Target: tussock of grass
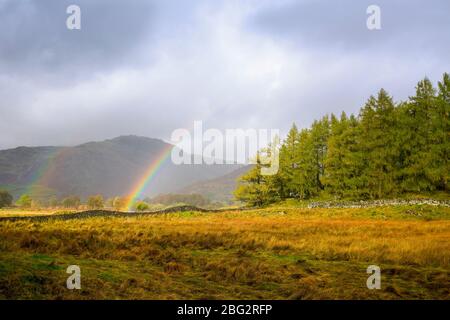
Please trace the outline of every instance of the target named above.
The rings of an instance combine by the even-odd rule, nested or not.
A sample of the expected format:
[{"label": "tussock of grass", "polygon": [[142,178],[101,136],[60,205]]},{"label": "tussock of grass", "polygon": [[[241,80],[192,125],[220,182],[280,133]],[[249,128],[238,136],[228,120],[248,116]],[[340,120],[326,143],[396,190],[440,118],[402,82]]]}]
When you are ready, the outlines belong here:
[{"label": "tussock of grass", "polygon": [[[421,206],[393,206],[389,207],[343,209],[271,208],[257,210],[216,213],[175,213],[170,215],[120,218],[92,218],[77,220],[49,220],[44,222],[22,221],[0,221],[0,299],[47,299],[104,299],[108,298],[153,299],[181,299],[399,299],[450,299],[449,271],[450,245],[450,209],[445,207]],[[65,270],[69,264],[80,265],[82,274],[82,291],[66,290],[65,283],[68,275]],[[382,272],[382,290],[367,290],[366,285],[366,267],[372,264],[380,265]]]}]

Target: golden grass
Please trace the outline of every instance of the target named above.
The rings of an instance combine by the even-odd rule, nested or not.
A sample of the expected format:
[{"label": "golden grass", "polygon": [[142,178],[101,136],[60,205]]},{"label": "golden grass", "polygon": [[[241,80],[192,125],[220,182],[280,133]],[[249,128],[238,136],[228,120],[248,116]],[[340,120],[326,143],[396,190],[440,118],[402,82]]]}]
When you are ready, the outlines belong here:
[{"label": "golden grass", "polygon": [[[450,299],[449,273],[450,243],[450,231],[449,208],[416,207],[387,207],[372,209],[265,209],[240,212],[208,213],[183,213],[168,215],[125,218],[92,218],[79,220],[36,222],[26,221],[0,222],[0,298],[56,298],[71,299],[75,298],[188,299],[400,299]],[[82,272],[82,291],[72,291],[65,288],[65,268],[70,264],[80,265]],[[372,264],[380,265],[382,273],[382,290],[368,290],[366,286],[366,267]]]},{"label": "golden grass", "polygon": [[18,217],[27,216],[34,216],[41,215],[39,216],[46,215],[61,214],[78,212],[81,210],[69,209],[37,209],[29,208],[31,209],[10,208],[4,208],[0,209],[0,219],[1,217],[5,217],[20,216]]}]

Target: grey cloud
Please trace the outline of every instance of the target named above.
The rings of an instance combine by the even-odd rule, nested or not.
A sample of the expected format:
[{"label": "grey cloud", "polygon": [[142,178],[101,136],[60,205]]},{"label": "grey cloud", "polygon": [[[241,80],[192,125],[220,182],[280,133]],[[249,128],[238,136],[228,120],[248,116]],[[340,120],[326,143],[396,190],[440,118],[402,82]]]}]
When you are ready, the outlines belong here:
[{"label": "grey cloud", "polygon": [[[63,72],[65,78],[71,78],[89,75],[95,71],[99,72],[124,65],[131,65],[134,60],[130,59],[130,55],[150,33],[156,9],[152,2],[136,0],[121,1],[117,0],[100,1],[82,0],[59,0],[19,1],[11,0],[3,3],[0,9],[0,69],[3,73],[24,75],[31,77],[57,76]],[[68,16],[65,9],[71,4],[79,5],[81,9],[82,29],[70,31],[66,27],[66,20]],[[56,81],[62,81],[59,76]]]},{"label": "grey cloud", "polygon": [[[316,47],[322,50],[338,49],[344,51],[364,50],[382,52],[395,52],[399,54],[416,54],[431,53],[444,57],[450,52],[450,41],[446,41],[450,27],[450,20],[448,16],[450,9],[450,2],[446,0],[437,0],[425,2],[420,0],[366,0],[314,1],[309,0],[305,1],[294,1],[274,7],[263,8],[255,13],[248,22],[247,28],[262,32],[277,38],[287,39],[301,46]],[[366,28],[367,15],[365,10],[372,4],[378,5],[381,10],[382,29],[377,31],[371,31]]]},{"label": "grey cloud", "polygon": [[[416,1],[376,1],[382,8],[382,31],[370,32],[365,27],[367,1],[271,1],[267,0],[225,1],[190,0],[185,1],[51,0],[0,0],[0,149],[20,145],[67,145],[131,134],[168,139],[173,129],[190,128],[194,120],[203,120],[206,128],[254,128],[281,129],[283,134],[295,120],[300,126],[306,126],[326,113],[357,112],[369,96],[384,86],[398,101],[413,94],[416,82],[426,75],[436,82],[445,71],[450,71],[448,53],[449,19],[443,19],[448,11],[447,2],[437,0],[422,4]],[[65,26],[67,4],[79,4],[82,10],[82,31],[68,31]]]}]

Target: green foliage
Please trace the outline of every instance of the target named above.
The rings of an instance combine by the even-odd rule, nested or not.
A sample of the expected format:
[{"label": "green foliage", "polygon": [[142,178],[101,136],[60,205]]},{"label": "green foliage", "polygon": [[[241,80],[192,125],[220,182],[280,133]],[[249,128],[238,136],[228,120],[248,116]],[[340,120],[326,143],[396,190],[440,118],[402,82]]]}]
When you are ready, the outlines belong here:
[{"label": "green foliage", "polygon": [[339,119],[333,115],[331,117],[331,130],[330,137],[328,141],[328,153],[325,162],[326,169],[323,180],[326,190],[337,198],[362,198],[364,192],[362,188],[363,182],[361,178],[363,169],[362,154],[358,143],[359,129],[357,119],[352,115],[348,118],[344,111]]},{"label": "green foliage", "polygon": [[141,201],[136,204],[136,210],[139,212],[141,212],[149,210],[150,208],[149,204],[145,202]]},{"label": "green foliage", "polygon": [[427,78],[418,83],[416,90],[416,95],[410,98],[408,102],[403,104],[399,110],[399,117],[401,124],[398,135],[401,140],[401,146],[400,161],[401,165],[400,172],[400,176],[402,188],[407,191],[414,192],[431,191],[436,188],[433,175],[431,171],[433,166],[436,162],[436,154],[433,155],[432,146],[436,129],[434,125],[438,103],[436,92],[431,83]]},{"label": "green foliage", "polygon": [[262,175],[261,170],[263,166],[259,152],[257,156],[256,165],[252,169],[241,177],[240,178],[241,185],[235,190],[234,194],[237,200],[242,201],[251,206],[263,206],[274,202],[278,199],[276,190],[274,188],[274,183],[273,179],[279,175],[272,176]]},{"label": "green foliage", "polygon": [[396,120],[394,116],[394,104],[392,99],[383,88],[375,99],[372,95],[360,113],[359,147],[362,158],[362,175],[364,178],[364,183],[360,186],[362,189],[362,196],[370,198],[382,198],[396,193],[394,177],[397,151],[395,147],[396,135]]},{"label": "green foliage", "polygon": [[23,208],[30,208],[32,204],[33,200],[32,199],[29,195],[25,194],[24,194],[18,199],[19,200],[15,203],[19,206]]},{"label": "green foliage", "polygon": [[11,206],[12,204],[13,198],[11,194],[8,191],[4,190],[0,190],[0,208],[5,207]]},{"label": "green foliage", "polygon": [[96,195],[94,196],[90,196],[88,199],[87,204],[90,209],[100,209],[104,207],[104,199],[102,195]]},{"label": "green foliage", "polygon": [[339,118],[332,114],[314,122],[311,127],[300,130],[294,124],[279,149],[280,169],[275,176],[262,176],[259,172],[260,166],[255,167],[242,177],[235,194],[236,199],[253,206],[259,206],[288,198],[305,199],[321,197],[333,197],[337,199],[372,199],[389,198],[413,193],[448,192],[450,136],[450,76],[445,73],[436,90],[427,78],[418,83],[415,95],[405,102],[395,103],[385,90],[381,89],[376,96],[371,96],[361,110],[358,116],[342,114]]}]

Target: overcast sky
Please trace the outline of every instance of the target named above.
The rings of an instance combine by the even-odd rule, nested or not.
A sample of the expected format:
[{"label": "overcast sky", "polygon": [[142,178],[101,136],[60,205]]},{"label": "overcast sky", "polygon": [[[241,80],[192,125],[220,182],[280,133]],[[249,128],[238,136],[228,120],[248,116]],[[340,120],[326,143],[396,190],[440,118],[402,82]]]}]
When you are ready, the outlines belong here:
[{"label": "overcast sky", "polygon": [[[275,128],[285,132],[294,121],[302,128],[326,113],[357,112],[371,94],[383,87],[399,101],[413,94],[415,83],[426,76],[436,83],[444,72],[450,72],[450,1],[379,0],[338,1],[296,0],[200,1],[80,0],[0,0],[0,149],[26,145],[70,145],[122,135],[133,134],[169,140],[171,132],[178,128],[191,128],[194,120],[203,120],[205,128]],[[366,9],[372,3],[381,7],[381,30],[368,30],[366,26]],[[66,29],[67,8],[71,3],[81,7],[81,30]]]}]

